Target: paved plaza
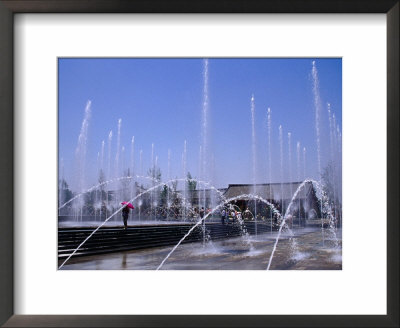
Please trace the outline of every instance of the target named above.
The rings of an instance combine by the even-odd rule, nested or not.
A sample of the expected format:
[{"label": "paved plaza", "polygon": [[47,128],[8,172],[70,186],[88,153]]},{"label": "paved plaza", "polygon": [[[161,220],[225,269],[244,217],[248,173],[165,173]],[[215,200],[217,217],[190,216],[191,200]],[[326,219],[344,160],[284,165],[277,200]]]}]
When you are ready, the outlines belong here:
[{"label": "paved plaza", "polygon": [[[273,232],[254,236],[247,236],[228,239],[220,241],[209,242],[204,245],[200,242],[180,245],[171,255],[160,269],[166,270],[263,270],[267,268],[278,232]],[[315,228],[293,229],[295,237],[291,238],[289,233],[283,233],[280,238],[270,266],[270,270],[342,270],[341,230],[336,230],[336,235],[330,234],[326,228],[323,236],[321,229]],[[156,270],[173,248],[172,246],[132,251],[128,251],[97,255],[72,258],[63,266],[62,270]]]}]

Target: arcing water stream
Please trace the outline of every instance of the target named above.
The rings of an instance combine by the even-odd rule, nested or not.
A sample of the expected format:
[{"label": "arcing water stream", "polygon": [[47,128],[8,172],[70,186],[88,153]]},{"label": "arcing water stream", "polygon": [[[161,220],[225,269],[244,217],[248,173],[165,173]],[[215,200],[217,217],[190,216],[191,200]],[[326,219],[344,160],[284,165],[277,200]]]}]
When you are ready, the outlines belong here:
[{"label": "arcing water stream", "polygon": [[[324,127],[321,117],[321,99],[318,73],[315,61],[312,62],[312,93],[314,102],[316,150],[309,148],[309,171],[318,174],[315,178],[319,182],[309,179],[305,180],[306,173],[306,147],[303,148],[303,176],[300,178],[300,141],[297,142],[297,181],[304,179],[293,195],[292,167],[292,133],[288,133],[288,150],[284,152],[284,138],[282,125],[279,126],[279,138],[276,145],[271,145],[271,109],[267,110],[268,148],[267,157],[268,163],[262,165],[258,147],[266,147],[261,140],[257,140],[256,125],[257,121],[254,95],[251,91],[256,90],[260,103],[263,96],[257,89],[250,90],[251,128],[251,166],[248,173],[252,180],[249,186],[254,188],[250,191],[233,193],[234,197],[226,198],[225,190],[214,187],[215,183],[214,155],[210,140],[210,95],[214,98],[214,93],[209,93],[209,59],[203,59],[200,139],[199,145],[187,144],[185,135],[182,157],[182,169],[178,175],[182,174],[182,178],[171,179],[171,152],[168,147],[168,169],[167,182],[161,182],[161,174],[156,178],[156,169],[160,170],[153,142],[151,146],[150,176],[143,176],[143,151],[140,149],[139,171],[135,167],[135,137],[131,139],[131,152],[130,165],[125,166],[123,141],[121,137],[122,119],[118,120],[117,132],[114,136],[116,147],[112,155],[112,142],[113,132],[109,131],[107,154],[104,139],[101,144],[101,150],[98,154],[97,163],[100,183],[85,190],[86,177],[85,172],[89,121],[91,114],[91,101],[87,103],[75,155],[76,163],[73,184],[74,192],[69,190],[62,173],[59,194],[59,219],[66,220],[86,217],[86,220],[93,218],[93,209],[97,222],[96,211],[100,211],[100,220],[106,218],[78,247],[61,266],[62,267],[90,237],[108,221],[121,211],[120,202],[130,198],[132,202],[138,199],[139,220],[142,212],[144,218],[148,217],[148,209],[150,205],[150,218],[155,220],[159,217],[164,218],[165,202],[167,206],[167,221],[171,212],[177,220],[192,220],[198,216],[201,206],[205,212],[205,216],[198,221],[164,260],[159,268],[186,237],[199,224],[203,224],[203,244],[206,240],[206,231],[205,220],[228,203],[235,200],[246,201],[246,205],[240,204],[242,208],[254,202],[254,229],[257,236],[257,220],[262,221],[264,212],[266,217],[269,209],[271,235],[273,230],[273,216],[280,220],[278,232],[268,265],[269,270],[282,230],[289,228],[288,223],[293,226],[293,216],[298,212],[299,228],[302,221],[300,216],[304,216],[304,223],[312,212],[318,218],[318,211],[308,206],[302,206],[300,193],[304,202],[307,198],[305,185],[311,183],[319,200],[322,242],[333,240],[333,247],[337,247],[338,243],[335,233],[337,217],[341,217],[340,201],[341,197],[341,168],[335,163],[336,157],[340,158],[341,134],[335,118],[328,104],[330,151],[333,168],[331,174],[333,181],[333,200],[331,194],[326,195],[322,186],[322,159],[321,150],[325,150],[324,143]],[[199,180],[188,178],[192,149],[200,147],[197,176]],[[264,179],[269,181],[269,196],[268,191],[260,192],[257,185],[264,185]],[[151,181],[150,186],[139,186],[140,179],[147,179]],[[267,167],[268,170],[259,182],[256,175]],[[189,193],[189,182],[197,182],[197,188]],[[291,237],[291,251],[296,252],[296,240]],[[280,190],[271,187],[273,178],[277,180],[274,184],[280,185]],[[177,191],[177,182],[184,182],[183,188]],[[267,204],[266,212],[262,206],[257,207],[257,202]],[[294,138],[298,130],[287,124],[293,133]],[[311,158],[316,155],[318,172]],[[114,187],[101,188],[119,181]],[[239,223],[243,232],[243,222],[239,217]],[[162,199],[161,192],[166,193],[166,199]],[[274,207],[273,203],[277,204],[281,213]],[[195,204],[193,194],[198,197]],[[97,192],[95,196],[89,193],[93,191]],[[102,197],[99,203],[98,191]],[[124,191],[129,184],[129,192]],[[181,150],[181,140],[178,146]],[[327,221],[329,228],[325,229]],[[289,229],[290,233],[293,237],[293,232]],[[213,209],[207,213],[208,208]],[[276,152],[274,157],[272,150]]]}]

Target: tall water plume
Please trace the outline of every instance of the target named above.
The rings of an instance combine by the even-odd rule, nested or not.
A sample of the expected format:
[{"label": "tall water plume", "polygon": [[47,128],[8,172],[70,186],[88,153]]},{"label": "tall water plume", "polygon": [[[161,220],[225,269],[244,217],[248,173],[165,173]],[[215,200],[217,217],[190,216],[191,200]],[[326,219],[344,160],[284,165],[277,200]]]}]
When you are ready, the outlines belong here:
[{"label": "tall water plume", "polygon": [[301,145],[300,141],[297,141],[296,149],[297,161],[297,179],[300,183],[301,176],[301,172],[300,174],[301,168],[301,162],[300,157],[301,159],[300,153]]},{"label": "tall water plume", "polygon": [[[296,149],[297,161],[297,179],[299,183],[300,182],[301,176],[300,170],[301,172],[300,163],[300,152],[301,146],[300,148],[300,143],[301,142],[297,141]],[[301,211],[300,213],[301,207],[301,202],[299,199],[298,214],[298,222],[300,227],[301,221]]]},{"label": "tall water plume", "polygon": [[[342,174],[342,166],[340,162],[338,166],[338,181],[337,179],[338,187],[338,196],[340,203],[342,200],[342,178],[341,180]],[[338,158],[342,158],[342,133],[341,135],[339,124],[337,127],[337,153]],[[340,218],[339,218],[340,220],[342,219]]]},{"label": "tall water plume", "polygon": [[[209,75],[209,63],[208,59],[204,59],[203,64],[203,95],[202,118],[202,127],[201,131],[202,141],[202,180],[207,181],[209,177],[208,176],[208,142],[209,142],[208,138],[209,126],[208,128],[209,114],[209,89],[208,85]],[[204,185],[203,190],[203,206],[206,210],[206,188]]]},{"label": "tall water plume", "polygon": [[[151,146],[151,157],[150,172],[150,176],[153,178],[152,183],[152,187],[154,187],[155,170],[154,159],[154,143],[152,143]],[[151,216],[153,215],[154,203],[154,199],[155,191],[153,188],[150,194],[150,210]],[[155,221],[155,216],[153,218]]]},{"label": "tall water plume", "polygon": [[342,181],[341,176],[342,178],[341,151],[341,135],[339,125],[337,125],[335,114],[333,114],[333,132],[334,146],[334,150],[335,158],[340,159],[336,164],[335,169],[336,167],[335,173],[336,197],[338,209],[337,214],[338,218],[337,218],[340,225],[341,227],[341,210],[340,210],[342,199]]},{"label": "tall water plume", "polygon": [[184,140],[184,144],[182,156],[182,168],[183,172],[182,173],[184,181],[183,184],[183,215],[185,221],[187,218],[187,180],[186,182],[187,174],[187,142],[188,141]]},{"label": "tall water plume", "polygon": [[333,124],[332,129],[333,137],[334,143],[333,141],[334,146],[334,150],[335,156],[338,155],[338,139],[337,139],[339,131],[338,129],[339,127],[337,125],[335,113],[333,113],[332,118],[333,121],[332,126]]},{"label": "tall water plume", "polygon": [[284,204],[283,203],[284,198],[283,193],[283,181],[284,177],[283,168],[283,132],[282,125],[280,125],[279,128],[279,136],[280,154],[280,179],[281,181],[280,185],[281,189],[281,196],[280,194],[281,200],[281,213],[283,213]]},{"label": "tall water plume", "polygon": [[[95,190],[94,206],[95,222],[97,219],[97,210],[99,207],[100,202],[99,201],[99,193],[97,187]],[[97,155],[97,171],[98,177],[100,180],[101,170],[101,166],[100,161],[101,163],[100,156],[101,156],[100,153],[102,152],[98,152]]]},{"label": "tall water plume", "polygon": [[[252,138],[252,164],[253,186],[253,193],[255,196],[256,192],[256,141],[255,120],[255,104],[254,93],[251,97],[251,116]],[[254,200],[255,224],[255,234],[257,235],[257,206],[256,200]]]},{"label": "tall water plume", "polygon": [[[156,220],[157,218],[157,210],[159,203],[159,198],[160,192],[159,188],[156,188],[154,191],[154,215]],[[155,155],[155,160],[154,169],[155,171],[154,176],[155,182],[158,183],[161,181],[160,179],[158,167],[158,155]]]},{"label": "tall water plume", "polygon": [[110,131],[108,137],[108,155],[107,172],[107,179],[110,179],[111,177],[111,159],[112,141],[112,131]]},{"label": "tall water plume", "polygon": [[[307,177],[306,174],[306,147],[304,147],[303,150],[303,181],[305,181]],[[304,222],[306,222],[307,217],[305,205],[307,204],[307,201],[306,201],[305,201],[303,205],[304,207]],[[303,194],[303,198],[306,200],[306,190],[304,188]]]},{"label": "tall water plume", "polygon": [[[121,183],[121,191],[120,200],[118,200],[119,204],[121,200],[125,201],[129,199],[130,191],[130,189],[127,183]],[[121,172],[122,172],[121,176],[127,176],[128,170],[126,169],[125,158],[125,146],[122,146],[121,149]],[[127,180],[126,182],[130,183],[131,180]]]},{"label": "tall water plume", "polygon": [[[100,160],[100,165],[99,169],[98,178],[99,183],[103,182],[105,179],[104,165],[105,147],[105,141],[103,140],[101,145]],[[98,200],[96,194],[96,206],[99,208],[100,220],[103,213],[104,191],[104,189],[100,187],[100,196]]]},{"label": "tall water plume", "polygon": [[131,185],[131,189],[130,187],[131,193],[131,197],[129,198],[133,198],[133,194],[134,195],[136,190],[135,185],[135,177],[134,179],[135,173],[135,138],[136,137],[132,136],[131,142],[131,146],[130,165],[130,176],[132,176],[133,177],[131,181],[130,180]]},{"label": "tall water plume", "polygon": [[319,84],[318,73],[315,62],[314,60],[312,63],[312,73],[313,87],[312,87],[314,99],[315,115],[315,122],[316,136],[317,152],[318,174],[318,178],[321,179],[321,173],[322,173],[321,169],[320,136],[320,125],[321,105],[321,101],[320,97]]},{"label": "tall water plume", "polygon": [[[198,172],[198,176],[201,177],[202,177],[202,147],[200,144],[199,149],[199,155]],[[198,205],[198,209],[200,209],[202,204],[203,204],[203,190],[201,193],[199,192],[198,202],[197,207]]]},{"label": "tall water plume", "polygon": [[[172,150],[168,149],[168,160],[167,175],[167,179],[168,181],[171,180],[171,151]],[[167,221],[169,218],[169,213],[171,205],[170,195],[170,191],[169,186],[167,186],[168,190],[167,191]]]},{"label": "tall water plume", "polygon": [[334,214],[335,220],[337,216],[336,211],[336,168],[335,157],[334,152],[335,154],[334,146],[335,148],[334,141],[334,127],[333,129],[334,124],[333,119],[331,113],[331,108],[330,103],[327,103],[327,107],[329,122],[329,127],[330,145],[330,149],[331,165],[329,175],[330,173],[332,181],[333,189],[333,200]]},{"label": "tall water plume", "polygon": [[[111,179],[111,161],[112,143],[112,138],[113,134],[112,131],[110,131],[108,137],[108,155],[107,153],[108,158],[107,165],[107,180]],[[105,214],[107,217],[108,211],[110,208],[110,200],[108,187],[107,186],[106,193],[106,212]]]},{"label": "tall water plume", "polygon": [[[121,117],[118,121],[117,136],[117,141],[115,161],[114,174],[114,178],[118,178],[120,175],[120,161],[121,151],[120,147],[121,139],[121,132],[122,120]],[[121,194],[121,189],[119,185],[117,185],[116,188],[114,202],[114,207],[117,207],[120,201],[122,195]],[[118,220],[115,216],[114,221]]]},{"label": "tall water plume", "polygon": [[[87,144],[88,136],[89,122],[91,115],[91,101],[89,100],[86,105],[85,109],[84,116],[81,127],[77,145],[75,152],[76,163],[77,167],[76,172],[76,188],[77,192],[81,192],[85,190],[85,175],[86,177],[85,170],[86,164]],[[82,212],[83,202],[79,201],[77,205],[80,209],[79,215],[82,220]]]},{"label": "tall water plume", "polygon": [[[289,172],[290,190],[290,198],[291,198],[293,194],[292,181],[292,155],[291,138],[291,134],[289,131],[288,136],[288,168]],[[293,221],[292,224],[293,226]]]},{"label": "tall water plume", "polygon": [[334,159],[334,151],[333,128],[333,124],[331,112],[331,108],[330,103],[327,103],[327,108],[329,123],[329,128],[330,146],[330,153],[331,161],[335,160]]},{"label": "tall water plume", "polygon": [[[269,188],[269,196],[271,201],[272,199],[272,189],[271,185],[272,181],[271,175],[272,177],[272,167],[271,148],[271,110],[272,109],[268,108],[267,115],[268,139],[268,160]],[[271,210],[270,213],[270,220],[271,234],[272,232],[272,221],[273,215]]]},{"label": "tall water plume", "polygon": [[[300,182],[301,178],[301,174],[300,172],[301,170],[300,165],[301,167],[300,154],[300,149],[301,149],[300,145],[300,141],[297,141],[296,147],[297,167],[297,181]],[[301,202],[299,199],[299,207],[298,209],[299,213],[298,217],[299,221],[299,225],[300,227],[301,219],[301,211],[300,213],[301,206]]]},{"label": "tall water plume", "polygon": [[[211,153],[210,160],[209,171],[210,173],[209,178],[209,182],[213,185],[215,185],[217,180],[216,179],[215,173],[216,173],[215,169],[216,167],[215,162],[215,158],[214,153]],[[209,197],[210,195],[210,201],[211,205],[209,205],[210,208],[214,208],[219,202],[219,200],[216,194],[210,192]]]},{"label": "tall water plume", "polygon": [[[316,140],[317,148],[317,152],[318,174],[318,178],[321,183],[322,177],[321,160],[320,137],[320,126],[321,104],[319,85],[318,73],[315,62],[314,60],[312,63],[312,69],[313,89],[312,87],[314,97],[315,117]],[[321,228],[323,240],[324,245],[324,229],[322,209],[322,202],[321,204],[320,210],[321,222]]]},{"label": "tall water plume", "polygon": [[[342,153],[342,136],[341,131],[339,125],[336,124],[336,119],[334,114],[333,116],[334,125],[335,137],[334,137],[336,148],[336,156],[341,159]],[[342,196],[341,191],[342,193],[342,178],[341,180],[342,174],[342,166],[340,161],[337,166],[337,183],[338,187],[337,190],[338,190],[337,194],[340,202],[341,202]]]},{"label": "tall water plume", "polygon": [[115,161],[115,172],[114,177],[116,178],[120,176],[120,147],[121,135],[121,131],[122,119],[119,119],[118,121],[117,140],[117,145]]},{"label": "tall water plume", "polygon": [[[143,151],[144,150],[140,149],[139,154],[139,171],[140,176],[144,176],[143,171]],[[140,200],[138,202],[138,216],[139,222],[141,219],[141,207],[144,201]],[[140,193],[141,192],[141,188],[139,188]]]}]

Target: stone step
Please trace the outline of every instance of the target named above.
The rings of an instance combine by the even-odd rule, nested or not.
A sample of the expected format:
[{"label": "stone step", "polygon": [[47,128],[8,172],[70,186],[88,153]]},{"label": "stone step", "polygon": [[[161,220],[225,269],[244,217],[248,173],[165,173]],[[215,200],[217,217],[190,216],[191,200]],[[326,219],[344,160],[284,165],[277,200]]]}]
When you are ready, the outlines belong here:
[{"label": "stone step", "polygon": [[[193,226],[193,224],[172,224],[170,225],[158,225],[146,226],[148,225],[130,227],[126,230],[117,227],[103,227],[90,237],[73,256],[82,256],[122,251],[174,245],[178,243]],[[92,233],[95,228],[84,228],[59,228],[58,235],[58,255],[59,259],[66,258]],[[245,222],[242,230],[239,224],[206,223],[206,232],[211,238],[211,240],[217,240],[226,238],[237,237],[247,232],[249,234],[255,234],[255,226],[254,222]],[[199,242],[203,240],[203,233],[202,226],[198,225],[182,243],[188,243]],[[271,228],[269,224],[261,222],[257,224],[257,233],[269,232]]]}]

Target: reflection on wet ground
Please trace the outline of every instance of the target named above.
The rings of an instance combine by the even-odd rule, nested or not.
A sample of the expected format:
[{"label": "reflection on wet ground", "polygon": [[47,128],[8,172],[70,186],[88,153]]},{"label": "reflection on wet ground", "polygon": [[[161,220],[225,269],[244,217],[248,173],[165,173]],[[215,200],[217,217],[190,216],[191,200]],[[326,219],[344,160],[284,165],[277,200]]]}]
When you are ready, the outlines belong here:
[{"label": "reflection on wet ground", "polygon": [[[256,236],[232,238],[220,241],[207,242],[205,246],[200,242],[180,245],[161,268],[165,270],[266,270],[276,237],[276,232]],[[294,244],[288,234],[281,236],[271,264],[270,270],[342,270],[341,229],[336,232],[340,247],[335,248],[333,240],[325,235],[323,241],[320,229],[310,228],[294,229]],[[98,255],[72,258],[63,266],[62,270],[155,270],[167,255],[173,247],[167,247],[151,248],[143,250],[128,251]]]},{"label": "reflection on wet ground", "polygon": [[[83,221],[79,222],[79,227],[75,221],[61,221],[57,224],[59,228],[77,228],[81,227],[86,228],[97,228],[99,225],[104,223],[104,227],[123,228],[123,222],[122,219],[112,220],[107,222],[99,221]],[[172,225],[192,225],[198,221],[177,221],[155,220],[147,220],[135,221],[129,220],[127,225],[131,227],[140,226],[148,226],[155,225],[159,226]],[[214,218],[206,220],[208,222],[220,222],[220,218]]]}]

